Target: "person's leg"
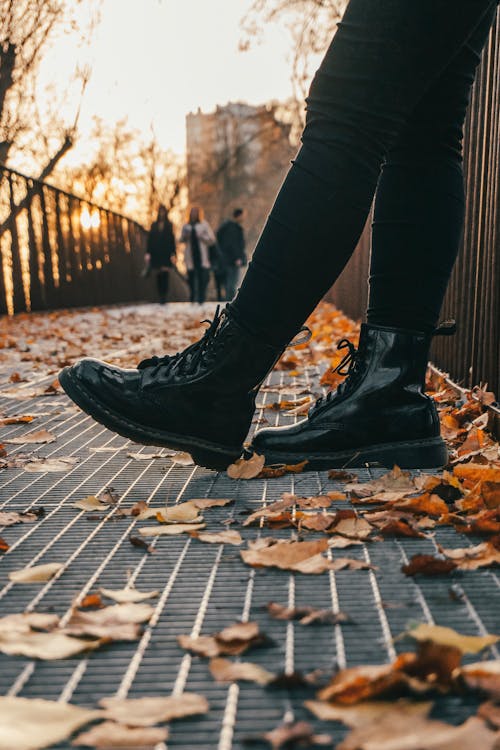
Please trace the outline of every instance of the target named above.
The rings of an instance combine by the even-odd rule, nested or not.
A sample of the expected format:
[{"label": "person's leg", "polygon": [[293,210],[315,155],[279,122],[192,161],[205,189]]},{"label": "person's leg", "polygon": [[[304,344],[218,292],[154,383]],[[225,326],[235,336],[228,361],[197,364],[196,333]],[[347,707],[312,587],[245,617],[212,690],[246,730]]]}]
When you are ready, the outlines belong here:
[{"label": "person's leg", "polygon": [[237,266],[228,266],[227,273],[227,280],[226,284],[227,300],[229,301],[234,299],[236,293],[238,278],[238,274],[239,270]]},{"label": "person's leg", "polygon": [[235,316],[247,327],[275,342],[289,341],[338,276],[354,250],[370,209],[382,162],[417,105],[494,4],[491,0],[386,0],[351,0],[339,29],[313,81],[308,99],[308,111],[302,146],[284,182],[263,231],[236,299],[230,306]]},{"label": "person's leg", "polygon": [[205,268],[200,267],[198,274],[198,301],[200,304],[204,304],[206,297],[206,292],[209,280],[209,270]]},{"label": "person's leg", "polygon": [[368,323],[385,326],[394,326],[429,332],[435,328],[450,275],[459,249],[465,207],[462,164],[463,123],[476,68],[495,13],[493,5],[472,35],[418,104],[385,160],[377,187],[372,228],[372,243],[369,302],[367,316]]},{"label": "person's leg", "polygon": [[163,270],[158,272],[157,277],[157,286],[160,304],[166,303],[168,290],[168,283],[169,279],[168,275],[168,271]]},{"label": "person's leg", "polygon": [[196,301],[196,273],[194,269],[187,271],[189,290],[190,288],[190,302],[193,303]]}]

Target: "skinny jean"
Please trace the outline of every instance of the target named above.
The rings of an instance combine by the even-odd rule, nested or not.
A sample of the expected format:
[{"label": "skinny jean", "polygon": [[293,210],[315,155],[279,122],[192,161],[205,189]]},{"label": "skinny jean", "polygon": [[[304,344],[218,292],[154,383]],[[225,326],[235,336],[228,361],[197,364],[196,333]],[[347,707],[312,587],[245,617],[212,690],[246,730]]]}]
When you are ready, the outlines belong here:
[{"label": "skinny jean", "polygon": [[375,197],[367,322],[429,332],[436,326],[443,298],[460,243],[464,213],[464,193],[462,163],[463,124],[476,68],[496,12],[496,0],[350,0],[337,32],[310,87],[302,145],[286,177],[260,237],[237,297],[230,306],[236,318],[249,329],[275,344],[288,343],[341,272],[357,244]]}]

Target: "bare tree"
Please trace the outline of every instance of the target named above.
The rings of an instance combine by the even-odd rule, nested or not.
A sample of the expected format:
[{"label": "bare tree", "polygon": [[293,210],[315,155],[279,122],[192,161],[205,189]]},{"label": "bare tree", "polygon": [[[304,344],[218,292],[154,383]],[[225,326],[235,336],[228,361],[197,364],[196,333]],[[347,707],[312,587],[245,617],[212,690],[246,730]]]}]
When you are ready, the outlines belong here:
[{"label": "bare tree", "polygon": [[243,35],[239,48],[243,51],[259,41],[268,23],[284,23],[288,29],[291,37],[291,78],[293,89],[293,96],[283,109],[281,116],[292,124],[292,137],[302,130],[304,114],[304,100],[319,57],[325,51],[335,32],[337,24],[347,4],[347,0],[254,0],[242,21]]},{"label": "bare tree", "polygon": [[[42,119],[36,96],[36,84],[39,67],[48,46],[58,33],[70,31],[82,40],[89,37],[97,21],[97,11],[99,0],[87,0],[90,11],[85,14],[85,20],[77,16],[78,9],[82,4],[82,0],[0,0],[0,164],[7,164],[13,153],[18,149],[31,152],[40,166],[38,176],[43,178],[52,172],[58,162],[71,146],[75,136],[79,110],[78,104],[74,119],[67,123],[61,122],[57,96],[46,97],[47,105]],[[82,96],[90,76],[88,68],[77,69],[72,75],[69,71],[68,81],[78,86]],[[68,93],[62,92],[63,97]]]}]

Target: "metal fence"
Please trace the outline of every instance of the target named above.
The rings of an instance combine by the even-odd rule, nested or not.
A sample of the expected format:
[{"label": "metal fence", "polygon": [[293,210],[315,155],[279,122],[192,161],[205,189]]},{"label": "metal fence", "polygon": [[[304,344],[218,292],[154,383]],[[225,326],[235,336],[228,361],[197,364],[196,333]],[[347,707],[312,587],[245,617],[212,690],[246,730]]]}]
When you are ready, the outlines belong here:
[{"label": "metal fence", "polygon": [[[437,339],[433,345],[432,358],[439,367],[449,372],[454,379],[468,387],[485,382],[500,396],[500,132],[500,15],[497,20],[491,32],[474,84],[465,130],[465,173],[467,197],[465,227],[463,245],[453,273],[443,307],[442,318],[456,318],[458,325],[457,336]],[[362,318],[366,308],[370,242],[368,223],[357,250],[328,297],[353,318]]]},{"label": "metal fence", "polygon": [[[138,223],[9,169],[0,166],[0,314],[80,306],[98,305],[140,300],[155,300],[154,280],[141,278],[147,233]],[[180,298],[185,298],[181,289]]]}]

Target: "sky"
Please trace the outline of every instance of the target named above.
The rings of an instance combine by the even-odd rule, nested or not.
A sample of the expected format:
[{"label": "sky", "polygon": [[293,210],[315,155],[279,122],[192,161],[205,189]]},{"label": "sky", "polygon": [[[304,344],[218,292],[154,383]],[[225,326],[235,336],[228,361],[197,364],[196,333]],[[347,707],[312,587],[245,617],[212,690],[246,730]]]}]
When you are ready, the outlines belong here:
[{"label": "sky", "polygon": [[[93,114],[111,124],[127,116],[130,126],[149,133],[152,124],[161,146],[182,154],[185,149],[185,117],[188,112],[198,110],[209,111],[230,101],[245,101],[259,105],[273,99],[285,100],[292,92],[290,80],[290,37],[287,29],[276,24],[268,25],[259,44],[255,43],[248,52],[238,52],[238,43],[242,36],[240,22],[251,0],[103,0],[100,23],[95,32],[90,48],[79,53],[83,62],[91,62],[92,76],[84,97],[80,121],[82,144],[74,149],[69,160],[77,162],[91,127]],[[63,87],[75,55],[74,42],[70,36],[56,41],[44,60],[41,79],[42,86],[50,80]],[[68,101],[68,113],[74,103]]]}]

